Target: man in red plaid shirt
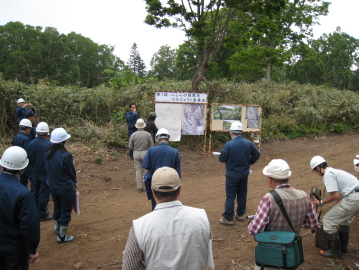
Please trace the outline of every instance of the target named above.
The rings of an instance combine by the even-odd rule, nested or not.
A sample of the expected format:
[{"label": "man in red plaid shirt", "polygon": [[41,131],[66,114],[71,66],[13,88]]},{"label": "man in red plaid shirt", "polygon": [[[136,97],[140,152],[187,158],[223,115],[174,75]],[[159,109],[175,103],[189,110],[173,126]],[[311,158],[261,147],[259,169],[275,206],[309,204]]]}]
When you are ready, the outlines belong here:
[{"label": "man in red plaid shirt", "polygon": [[[269,186],[273,189],[275,189],[282,199],[284,206],[294,228],[296,233],[299,234],[301,227],[307,228],[313,231],[318,227],[318,218],[314,207],[312,201],[305,192],[291,187],[289,183],[289,178],[292,173],[287,162],[281,159],[274,159],[263,169],[263,173],[266,177]],[[271,194],[267,193],[261,200],[254,218],[249,224],[247,230],[249,234],[253,235],[265,231],[287,231],[291,232],[292,230],[283,215],[275,200]]]}]

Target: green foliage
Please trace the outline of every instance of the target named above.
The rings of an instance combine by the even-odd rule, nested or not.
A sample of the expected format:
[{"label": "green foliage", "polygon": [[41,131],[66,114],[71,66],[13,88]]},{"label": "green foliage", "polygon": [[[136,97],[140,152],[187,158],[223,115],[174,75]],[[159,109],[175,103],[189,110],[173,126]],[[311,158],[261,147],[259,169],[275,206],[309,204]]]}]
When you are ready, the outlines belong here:
[{"label": "green foliage", "polygon": [[146,74],[146,67],[140,55],[140,53],[136,43],[134,43],[131,48],[130,56],[129,60],[127,64],[132,71],[140,78],[145,78]]},{"label": "green foliage", "polygon": [[163,46],[161,46],[158,52],[154,54],[152,58],[150,63],[151,67],[151,69],[148,74],[148,76],[154,77],[158,79],[158,80],[171,79],[175,79],[177,71],[176,70],[175,64],[176,58],[176,51],[174,48],[173,50],[167,45]]},{"label": "green foliage", "polygon": [[[51,128],[64,127],[75,139],[87,141],[94,147],[108,146],[126,148],[128,143],[125,116],[129,103],[135,102],[142,117],[146,118],[153,109],[153,97],[155,91],[172,91],[191,92],[190,81],[181,82],[168,80],[160,82],[145,80],[141,83],[120,88],[122,89],[102,86],[95,88],[83,88],[75,86],[62,87],[44,84],[38,85],[25,85],[19,82],[4,81],[0,79],[0,122],[1,134],[15,134],[18,128],[15,114],[16,100],[20,97],[33,104],[39,116],[39,121],[46,121]],[[339,134],[359,130],[359,116],[357,112],[359,105],[359,94],[346,90],[338,90],[325,86],[302,85],[295,83],[288,84],[267,82],[252,84],[238,84],[234,87],[230,81],[213,81],[217,88],[224,92],[210,93],[208,108],[214,103],[235,104],[256,104],[262,106],[262,139],[281,138],[295,138],[301,136],[311,136],[326,133],[334,133]],[[203,145],[201,136],[183,136],[182,141],[174,145],[178,147],[184,144],[195,145]],[[226,134],[214,133],[214,138],[220,142],[228,140]],[[203,93],[209,90],[203,87]],[[227,89],[233,89],[227,93]]]},{"label": "green foliage", "polygon": [[359,89],[356,82],[357,78],[357,72],[351,70],[354,65],[358,65],[359,53],[358,44],[358,40],[342,32],[340,28],[337,28],[337,31],[329,34],[330,35],[324,34],[317,40],[310,41],[309,45],[302,45],[295,50],[298,55],[297,60],[292,64],[288,66],[288,75],[289,79],[297,81],[301,83],[309,83],[318,85],[323,84],[327,84],[332,87],[340,89]]},{"label": "green foliage", "polygon": [[47,84],[58,85],[76,84],[86,87],[96,87],[107,80],[102,75],[103,70],[107,69],[111,69],[115,70],[123,64],[119,58],[113,55],[114,47],[106,45],[100,45],[85,37],[79,34],[72,32],[67,35],[59,34],[56,28],[46,26],[45,30],[38,26],[25,25],[20,22],[10,22],[0,28],[0,71],[6,80],[17,80],[28,83],[36,84],[41,81]]}]

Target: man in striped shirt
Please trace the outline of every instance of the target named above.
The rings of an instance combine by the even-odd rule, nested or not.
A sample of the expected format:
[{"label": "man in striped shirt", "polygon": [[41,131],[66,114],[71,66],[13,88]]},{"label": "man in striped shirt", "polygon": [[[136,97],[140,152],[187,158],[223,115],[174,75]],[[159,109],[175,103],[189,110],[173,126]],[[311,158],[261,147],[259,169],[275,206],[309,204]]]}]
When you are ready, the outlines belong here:
[{"label": "man in striped shirt", "polygon": [[[313,231],[318,227],[318,218],[311,199],[309,197],[305,192],[291,187],[289,183],[289,178],[292,173],[287,162],[281,159],[274,159],[263,169],[263,173],[266,177],[269,186],[273,189],[275,189],[282,199],[284,206],[294,228],[296,233],[299,234],[299,232],[302,227],[310,229]],[[254,218],[249,224],[247,230],[249,234],[254,235],[263,231],[287,231],[291,232],[292,230],[286,220],[272,195],[268,192],[261,200]],[[255,269],[261,269],[257,265]]]}]

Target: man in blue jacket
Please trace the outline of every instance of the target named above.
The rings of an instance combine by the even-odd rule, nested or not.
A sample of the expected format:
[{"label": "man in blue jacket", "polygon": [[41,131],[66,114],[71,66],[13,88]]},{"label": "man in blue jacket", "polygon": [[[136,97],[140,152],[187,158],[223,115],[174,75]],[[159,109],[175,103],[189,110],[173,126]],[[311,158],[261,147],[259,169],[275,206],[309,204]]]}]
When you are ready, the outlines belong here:
[{"label": "man in blue jacket", "polygon": [[[18,146],[22,148],[26,151],[28,150],[28,147],[31,140],[30,140],[29,136],[28,136],[31,131],[32,125],[31,121],[27,119],[22,119],[19,124],[20,130],[20,131],[14,138],[12,142],[12,146]],[[27,186],[29,179],[31,183],[32,177],[32,166],[28,165],[23,173],[21,174],[20,181],[26,188]]]},{"label": "man in blue jacket", "polygon": [[140,115],[138,111],[135,103],[131,103],[129,106],[129,110],[130,109],[126,114],[126,118],[128,129],[128,139],[135,131],[136,133],[137,129],[135,126],[137,121],[140,117]]},{"label": "man in blue jacket", "polygon": [[54,219],[49,213],[47,207],[50,195],[50,190],[49,186],[46,182],[47,176],[44,162],[45,152],[50,148],[52,144],[49,140],[49,129],[48,124],[44,122],[41,122],[37,125],[36,130],[37,136],[34,140],[30,142],[28,149],[28,154],[29,160],[33,168],[33,171],[31,188],[37,206],[41,221],[45,221]]},{"label": "man in blue jacket", "polygon": [[30,191],[20,184],[19,180],[21,172],[28,165],[28,161],[26,151],[20,147],[13,146],[5,150],[0,160],[0,164],[3,168],[3,172],[0,175],[0,256],[0,269],[8,269],[27,270],[29,267],[29,263],[33,263],[38,256],[37,249],[40,239],[40,224],[36,204]]},{"label": "man in blue jacket", "polygon": [[[226,143],[219,157],[220,162],[224,162],[226,165],[226,195],[225,210],[219,222],[224,225],[233,226],[233,215],[240,221],[244,221],[244,214],[246,211],[246,205],[247,189],[248,177],[250,169],[250,165],[254,164],[259,159],[260,155],[258,150],[251,141],[245,139],[241,136],[243,129],[242,122],[236,121],[231,124],[230,131],[232,140]],[[236,213],[234,213],[234,203],[237,196],[237,206]]]},{"label": "man in blue jacket", "polygon": [[[149,171],[151,177],[157,169],[166,166],[175,169],[180,177],[181,177],[180,155],[178,150],[169,146],[169,140],[170,136],[167,130],[163,128],[158,130],[156,137],[157,142],[158,140],[158,145],[150,148],[147,152],[142,162],[142,167]],[[150,182],[146,184],[147,193],[152,202],[152,210],[155,208],[156,204],[151,191],[149,189],[151,185]]]},{"label": "man in blue jacket", "polygon": [[26,112],[31,111],[33,111],[35,114],[35,109],[34,109],[32,104],[30,103],[25,103],[25,100],[23,98],[19,98],[17,102],[18,106],[16,109],[16,115],[19,123],[23,118],[24,120]]}]

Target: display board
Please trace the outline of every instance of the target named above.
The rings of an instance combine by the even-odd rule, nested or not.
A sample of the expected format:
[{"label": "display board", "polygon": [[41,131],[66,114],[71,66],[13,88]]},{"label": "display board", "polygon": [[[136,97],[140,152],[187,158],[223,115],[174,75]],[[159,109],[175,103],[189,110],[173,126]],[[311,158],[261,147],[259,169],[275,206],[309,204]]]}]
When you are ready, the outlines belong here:
[{"label": "display board", "polygon": [[182,135],[205,135],[206,121],[206,110],[208,94],[206,93],[171,92],[157,91],[159,92],[155,92],[155,110],[157,115],[156,122],[156,126],[159,128],[165,128],[169,131],[170,137],[170,141],[180,141]]},{"label": "display board", "polygon": [[258,105],[251,105],[229,104],[222,104],[212,103],[211,120],[211,125],[210,127],[211,131],[228,131],[233,121],[240,121],[243,125],[243,132],[260,132],[261,128],[261,107]]}]

